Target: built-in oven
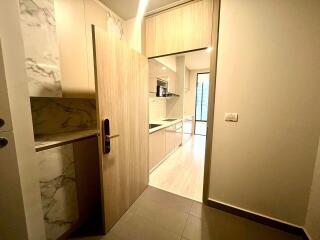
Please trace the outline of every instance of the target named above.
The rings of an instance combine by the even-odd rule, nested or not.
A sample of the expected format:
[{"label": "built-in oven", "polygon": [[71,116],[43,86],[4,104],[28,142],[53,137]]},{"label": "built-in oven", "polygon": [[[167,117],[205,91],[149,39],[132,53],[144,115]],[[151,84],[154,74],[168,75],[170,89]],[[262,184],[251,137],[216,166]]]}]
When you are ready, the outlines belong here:
[{"label": "built-in oven", "polygon": [[168,93],[168,82],[164,80],[160,79],[157,79],[157,89],[156,96],[159,97],[166,97]]}]

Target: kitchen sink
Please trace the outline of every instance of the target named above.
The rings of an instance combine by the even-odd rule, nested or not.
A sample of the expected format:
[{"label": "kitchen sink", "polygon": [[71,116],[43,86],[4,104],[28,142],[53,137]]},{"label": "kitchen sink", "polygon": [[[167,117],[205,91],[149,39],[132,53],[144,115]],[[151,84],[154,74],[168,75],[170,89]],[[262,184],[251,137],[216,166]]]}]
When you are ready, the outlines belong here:
[{"label": "kitchen sink", "polygon": [[149,124],[149,129],[155,128],[161,126],[161,124]]},{"label": "kitchen sink", "polygon": [[176,121],[178,119],[165,119],[162,121]]}]

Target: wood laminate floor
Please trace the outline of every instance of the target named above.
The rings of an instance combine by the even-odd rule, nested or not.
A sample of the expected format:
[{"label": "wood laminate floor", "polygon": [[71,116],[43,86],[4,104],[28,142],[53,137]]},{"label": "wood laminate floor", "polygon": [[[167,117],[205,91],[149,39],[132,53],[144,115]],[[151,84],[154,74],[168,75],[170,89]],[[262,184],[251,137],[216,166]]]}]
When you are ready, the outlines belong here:
[{"label": "wood laminate floor", "polygon": [[149,185],[190,199],[202,202],[203,179],[204,169],[205,143],[207,137],[196,135],[188,138],[188,135],[185,135],[182,147],[179,147],[179,149],[171,155],[157,168],[150,174]]}]

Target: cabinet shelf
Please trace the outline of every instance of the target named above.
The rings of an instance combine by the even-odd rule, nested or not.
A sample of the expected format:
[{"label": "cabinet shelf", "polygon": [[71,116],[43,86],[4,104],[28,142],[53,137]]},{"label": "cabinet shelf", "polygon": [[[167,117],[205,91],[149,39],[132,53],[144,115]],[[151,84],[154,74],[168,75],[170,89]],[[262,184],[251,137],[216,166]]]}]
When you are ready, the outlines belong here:
[{"label": "cabinet shelf", "polygon": [[92,129],[88,130],[84,130],[73,132],[69,132],[56,134],[44,135],[36,135],[35,138],[35,146],[36,152],[42,151],[45,150],[56,147],[74,142],[88,138],[93,136],[97,136],[98,134],[98,130],[96,129]]}]

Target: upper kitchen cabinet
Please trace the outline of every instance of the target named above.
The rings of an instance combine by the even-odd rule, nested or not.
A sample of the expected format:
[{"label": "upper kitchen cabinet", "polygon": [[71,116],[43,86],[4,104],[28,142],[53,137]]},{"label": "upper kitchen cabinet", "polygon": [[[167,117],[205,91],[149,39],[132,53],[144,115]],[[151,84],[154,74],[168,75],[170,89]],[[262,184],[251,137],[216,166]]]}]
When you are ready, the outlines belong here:
[{"label": "upper kitchen cabinet", "polygon": [[60,49],[62,80],[61,82],[63,95],[65,97],[80,97],[93,98],[95,94],[94,66],[93,57],[92,32],[91,27],[94,25],[107,31],[113,33],[120,39],[122,39],[124,34],[124,21],[106,7],[96,0],[55,0],[55,6],[58,41]]},{"label": "upper kitchen cabinet", "polygon": [[146,53],[148,57],[152,57],[159,56],[181,52],[204,48],[211,46],[212,18],[213,0],[195,0],[168,10],[146,17],[145,23],[146,27]]}]

